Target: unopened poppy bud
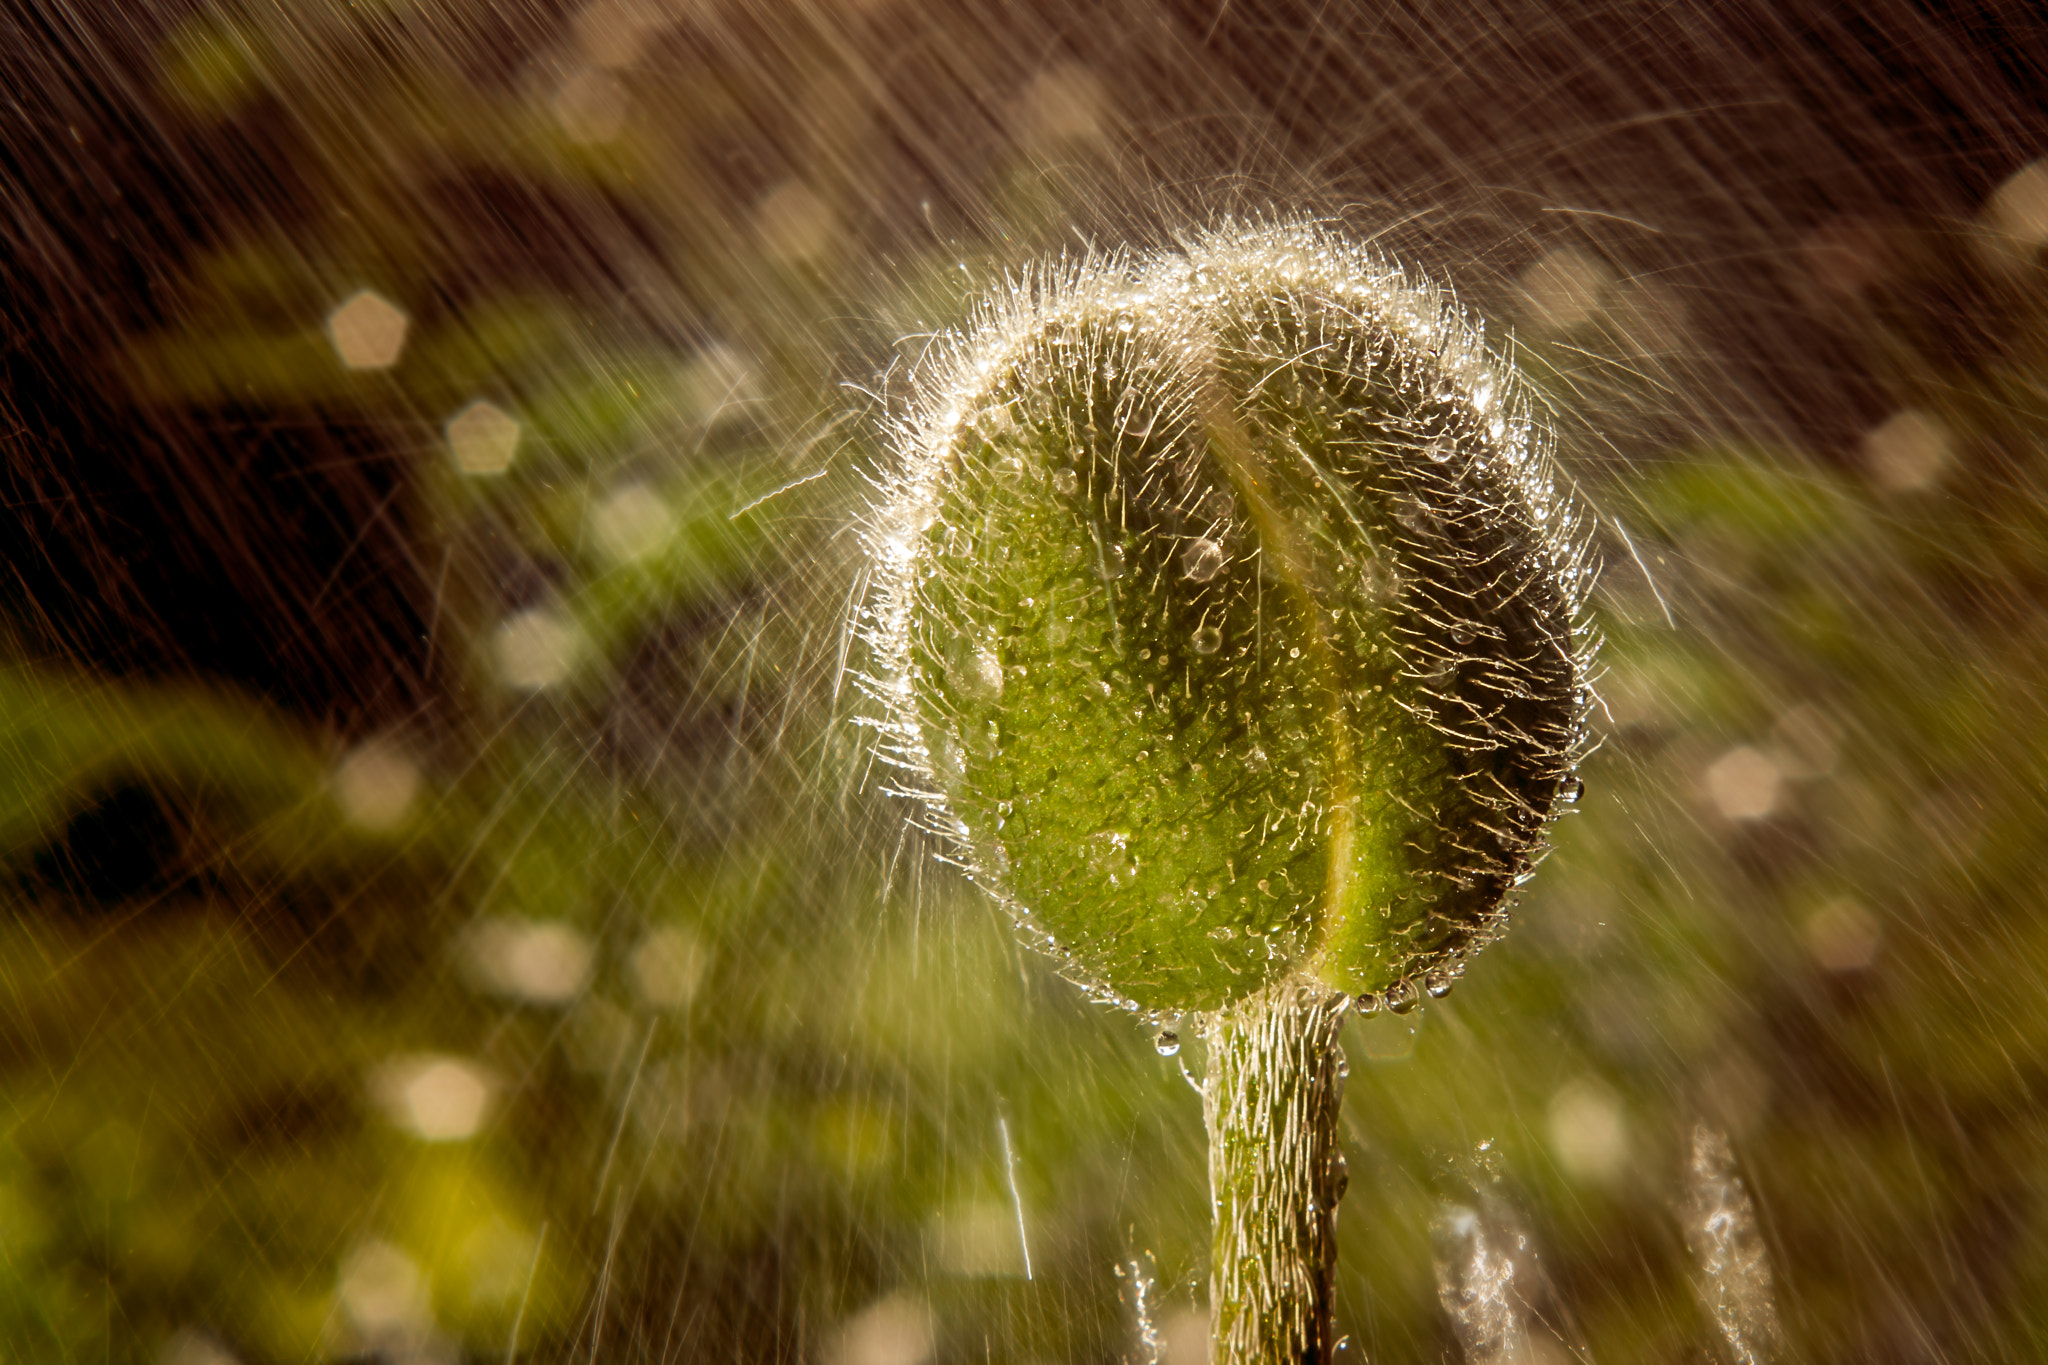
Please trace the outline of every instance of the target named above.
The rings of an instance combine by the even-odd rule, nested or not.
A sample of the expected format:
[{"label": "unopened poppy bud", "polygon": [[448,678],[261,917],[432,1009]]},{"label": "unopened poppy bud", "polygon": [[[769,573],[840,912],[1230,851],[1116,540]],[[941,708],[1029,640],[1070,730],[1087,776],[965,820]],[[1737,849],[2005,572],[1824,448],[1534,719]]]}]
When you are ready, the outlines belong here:
[{"label": "unopened poppy bud", "polygon": [[1589,580],[1578,523],[1511,375],[1447,296],[1329,230],[1287,224],[1208,233],[1180,251],[1030,274],[995,300],[929,364],[899,434],[900,462],[869,530],[877,582],[868,619],[886,746],[957,858],[1074,977],[1106,997],[1152,1013],[1217,1009],[1291,975],[1379,1003],[1440,992],[1504,925],[1506,898],[1533,866],[1554,808],[1573,799],[1589,694],[1581,611]]}]

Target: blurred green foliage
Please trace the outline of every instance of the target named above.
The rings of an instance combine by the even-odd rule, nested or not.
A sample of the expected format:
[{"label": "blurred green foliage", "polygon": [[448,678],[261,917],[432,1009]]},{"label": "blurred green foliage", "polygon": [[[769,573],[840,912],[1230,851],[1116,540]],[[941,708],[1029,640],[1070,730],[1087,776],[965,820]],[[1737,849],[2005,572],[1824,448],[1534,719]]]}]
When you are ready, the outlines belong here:
[{"label": "blurred green foliage", "polygon": [[[165,324],[106,358],[135,413],[253,411],[281,424],[369,424],[406,457],[404,523],[435,575],[436,638],[449,655],[433,712],[369,734],[219,685],[89,675],[16,647],[0,674],[0,1344],[19,1361],[392,1358],[827,1359],[863,1324],[909,1321],[945,1360],[1139,1359],[1133,1277],[1155,1275],[1162,1314],[1191,1304],[1207,1233],[1198,1101],[1128,1021],[1090,1008],[900,835],[836,690],[862,462],[880,458],[831,361],[872,341],[848,315],[947,318],[996,247],[938,245],[891,263],[886,303],[853,278],[865,108],[824,52],[791,56],[817,177],[751,200],[715,187],[754,107],[708,62],[648,82],[602,65],[487,80],[463,65],[423,7],[215,8],[164,39],[156,69],[199,140],[233,144],[283,109],[308,216],[271,222],[262,192],[174,281]],[[1449,1202],[1520,1208],[1575,1342],[1603,1361],[1696,1359],[1712,1350],[1673,1211],[1685,1132],[1702,1120],[1733,1133],[1760,1206],[1801,1359],[2029,1358],[2048,1348],[2041,809],[2048,532],[2038,488],[2048,417],[2048,295],[2038,259],[2015,271],[1951,225],[1895,228],[1887,277],[1860,297],[1863,369],[1947,436],[1923,486],[1887,486],[1881,462],[1721,444],[1589,475],[1591,496],[1630,524],[1609,548],[1605,746],[1512,935],[1420,1017],[1353,1023],[1341,1315],[1369,1360],[1437,1360],[1453,1349],[1432,1272],[1431,1219]],[[368,287],[408,314],[407,343],[389,369],[348,369],[325,330],[330,309]],[[449,420],[480,399],[520,424],[506,473],[465,475],[449,448]],[[1018,158],[989,172],[1017,237],[1063,212],[1059,188]],[[1931,323],[1989,294],[2005,302],[1992,345],[1958,354]],[[553,280],[527,269],[579,241],[561,220],[600,238]],[[507,224],[478,184],[545,190]],[[1600,337],[1528,343],[1539,376]]]}]

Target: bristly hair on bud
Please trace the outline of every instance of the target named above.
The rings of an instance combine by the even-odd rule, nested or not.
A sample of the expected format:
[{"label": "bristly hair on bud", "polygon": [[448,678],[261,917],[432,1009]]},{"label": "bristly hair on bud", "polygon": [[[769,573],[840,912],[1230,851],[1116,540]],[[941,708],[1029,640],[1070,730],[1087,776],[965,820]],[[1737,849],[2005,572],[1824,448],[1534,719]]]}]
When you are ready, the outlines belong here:
[{"label": "bristly hair on bud", "polygon": [[1154,255],[1100,258],[1026,271],[922,363],[865,536],[873,583],[861,618],[881,753],[957,863],[1007,907],[1027,935],[1097,996],[1153,1014],[1216,1009],[1293,976],[1396,1008],[1447,989],[1471,954],[1504,930],[1508,899],[1543,853],[1546,826],[1575,796],[1591,698],[1588,539],[1512,370],[1443,289],[1317,222],[1222,225]]}]

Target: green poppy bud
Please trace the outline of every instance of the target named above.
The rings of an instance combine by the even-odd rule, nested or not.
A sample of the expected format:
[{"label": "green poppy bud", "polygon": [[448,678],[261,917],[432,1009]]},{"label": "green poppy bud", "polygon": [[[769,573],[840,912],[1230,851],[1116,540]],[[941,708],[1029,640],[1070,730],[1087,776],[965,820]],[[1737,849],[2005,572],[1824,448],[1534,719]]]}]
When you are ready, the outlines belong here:
[{"label": "green poppy bud", "polygon": [[901,462],[869,531],[877,581],[869,624],[885,747],[959,861],[1073,977],[1104,997],[1153,1014],[1218,1009],[1291,977],[1399,1008],[1448,984],[1505,923],[1505,900],[1539,857],[1548,820],[1574,794],[1589,689],[1580,615],[1588,581],[1582,537],[1511,375],[1447,297],[1331,231],[1295,224],[1211,232],[1181,251],[1027,274],[927,363],[899,435]]}]

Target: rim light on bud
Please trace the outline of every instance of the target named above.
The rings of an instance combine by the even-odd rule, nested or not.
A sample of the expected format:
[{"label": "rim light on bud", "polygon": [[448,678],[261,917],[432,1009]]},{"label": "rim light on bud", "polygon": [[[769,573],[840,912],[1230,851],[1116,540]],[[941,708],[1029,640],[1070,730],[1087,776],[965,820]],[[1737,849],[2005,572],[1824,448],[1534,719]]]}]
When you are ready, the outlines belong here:
[{"label": "rim light on bud", "polygon": [[886,757],[959,861],[1073,977],[1102,997],[1155,1014],[1216,1009],[1293,976],[1396,1007],[1447,988],[1470,955],[1504,929],[1506,900],[1541,854],[1546,823],[1573,796],[1589,698],[1585,540],[1511,374],[1444,293],[1318,225],[1286,224],[1207,233],[1182,251],[1029,273],[938,349],[896,434],[900,460],[868,530],[875,580],[866,626]]}]

